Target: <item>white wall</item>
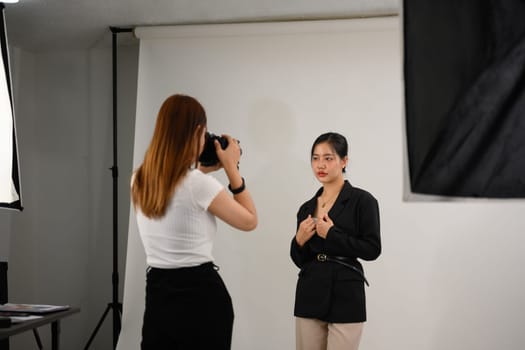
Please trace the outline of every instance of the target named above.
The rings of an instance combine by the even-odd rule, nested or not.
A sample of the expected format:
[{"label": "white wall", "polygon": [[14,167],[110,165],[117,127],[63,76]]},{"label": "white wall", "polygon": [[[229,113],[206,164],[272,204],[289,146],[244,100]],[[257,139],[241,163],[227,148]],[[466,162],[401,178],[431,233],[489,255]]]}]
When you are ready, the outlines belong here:
[{"label": "white wall", "polygon": [[[85,345],[112,296],[112,176],[109,168],[113,165],[112,122],[111,47],[100,47],[87,50],[35,53],[15,49],[14,79],[24,212],[5,214],[10,223],[8,232],[11,242],[9,252],[9,298],[11,302],[67,304],[81,307],[81,312],[62,321],[61,344],[64,349],[80,349]],[[119,47],[119,240],[120,290],[123,290],[129,204],[129,175],[131,171],[136,85],[137,47]],[[110,349],[112,345],[112,319],[109,313],[92,345],[91,349]],[[36,348],[31,332],[11,338],[11,350]],[[40,333],[46,347],[49,343],[49,332],[43,328]]]},{"label": "white wall", "polygon": [[[233,349],[293,349],[293,300],[297,270],[288,257],[289,243],[295,232],[295,214],[300,203],[310,197],[318,187],[309,168],[308,153],[314,138],[324,131],[335,130],[348,136],[351,146],[349,178],[354,185],[368,189],[378,198],[381,210],[383,254],[377,261],[364,263],[372,287],[367,288],[368,320],[362,342],[362,349],[437,349],[521,349],[525,344],[525,333],[520,330],[525,320],[525,283],[520,276],[525,223],[521,218],[525,205],[524,201],[403,202],[403,97],[400,23],[398,17],[373,20],[355,20],[353,30],[337,32],[329,22],[326,27],[301,23],[261,25],[263,34],[251,35],[250,25],[186,27],[145,31],[141,47],[134,165],[140,164],[151,135],[158,107],[167,95],[177,92],[193,94],[204,104],[209,116],[209,129],[215,132],[229,132],[239,138],[244,151],[240,167],[258,207],[261,223],[255,232],[245,234],[220,225],[214,254],[233,299],[236,316]],[[124,327],[118,349],[138,349],[143,308],[145,261],[132,215],[130,230],[124,302]]]}]

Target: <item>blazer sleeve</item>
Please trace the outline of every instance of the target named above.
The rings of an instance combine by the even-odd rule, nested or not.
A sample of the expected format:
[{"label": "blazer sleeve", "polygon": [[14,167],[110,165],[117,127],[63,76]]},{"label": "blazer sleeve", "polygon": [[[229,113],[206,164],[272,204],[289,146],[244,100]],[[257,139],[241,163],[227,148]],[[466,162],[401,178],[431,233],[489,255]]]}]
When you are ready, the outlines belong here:
[{"label": "blazer sleeve", "polygon": [[354,208],[355,213],[348,213],[348,215],[358,222],[355,223],[355,232],[344,232],[335,222],[328,232],[325,243],[328,252],[333,255],[350,257],[363,259],[368,261],[377,259],[381,253],[380,227],[379,210],[378,202],[371,194],[364,192],[360,197]]}]

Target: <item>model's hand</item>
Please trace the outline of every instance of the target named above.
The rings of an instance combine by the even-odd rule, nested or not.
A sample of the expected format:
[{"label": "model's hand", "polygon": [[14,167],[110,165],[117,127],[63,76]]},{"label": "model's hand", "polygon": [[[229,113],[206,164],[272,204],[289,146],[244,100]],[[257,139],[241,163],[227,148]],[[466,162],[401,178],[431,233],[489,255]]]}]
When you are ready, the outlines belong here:
[{"label": "model's hand", "polygon": [[301,247],[315,234],[316,226],[316,219],[312,218],[309,214],[308,217],[300,223],[298,230],[296,234],[296,238],[295,238],[299,246]]},{"label": "model's hand", "polygon": [[317,235],[325,239],[330,228],[334,225],[333,221],[329,218],[328,214],[323,214],[325,215],[321,218],[323,219],[318,220],[316,226]]}]

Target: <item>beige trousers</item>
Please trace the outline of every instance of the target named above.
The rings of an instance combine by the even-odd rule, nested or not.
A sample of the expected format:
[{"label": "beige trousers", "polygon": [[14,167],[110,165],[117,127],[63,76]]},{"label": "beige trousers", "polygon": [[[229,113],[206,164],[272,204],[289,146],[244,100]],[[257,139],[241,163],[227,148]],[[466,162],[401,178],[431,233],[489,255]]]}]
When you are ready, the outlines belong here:
[{"label": "beige trousers", "polygon": [[296,317],[296,350],[357,350],[359,345],[363,329],[363,323],[329,323],[314,319]]}]

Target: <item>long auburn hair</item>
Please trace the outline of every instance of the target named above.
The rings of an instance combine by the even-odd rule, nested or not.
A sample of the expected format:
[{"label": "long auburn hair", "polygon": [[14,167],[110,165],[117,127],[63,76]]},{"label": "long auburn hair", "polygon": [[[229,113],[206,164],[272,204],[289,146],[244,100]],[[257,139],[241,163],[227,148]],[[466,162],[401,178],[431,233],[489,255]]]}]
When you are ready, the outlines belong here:
[{"label": "long auburn hair", "polygon": [[190,168],[193,162],[197,165],[200,149],[199,132],[204,132],[207,122],[205,110],[199,102],[193,97],[177,94],[169,97],[164,101],[158,113],[155,129],[151,142],[147,150],[142,164],[135,172],[131,190],[131,195],[134,206],[139,208],[146,217],[157,218],[164,216],[170,199],[176,187]]}]

